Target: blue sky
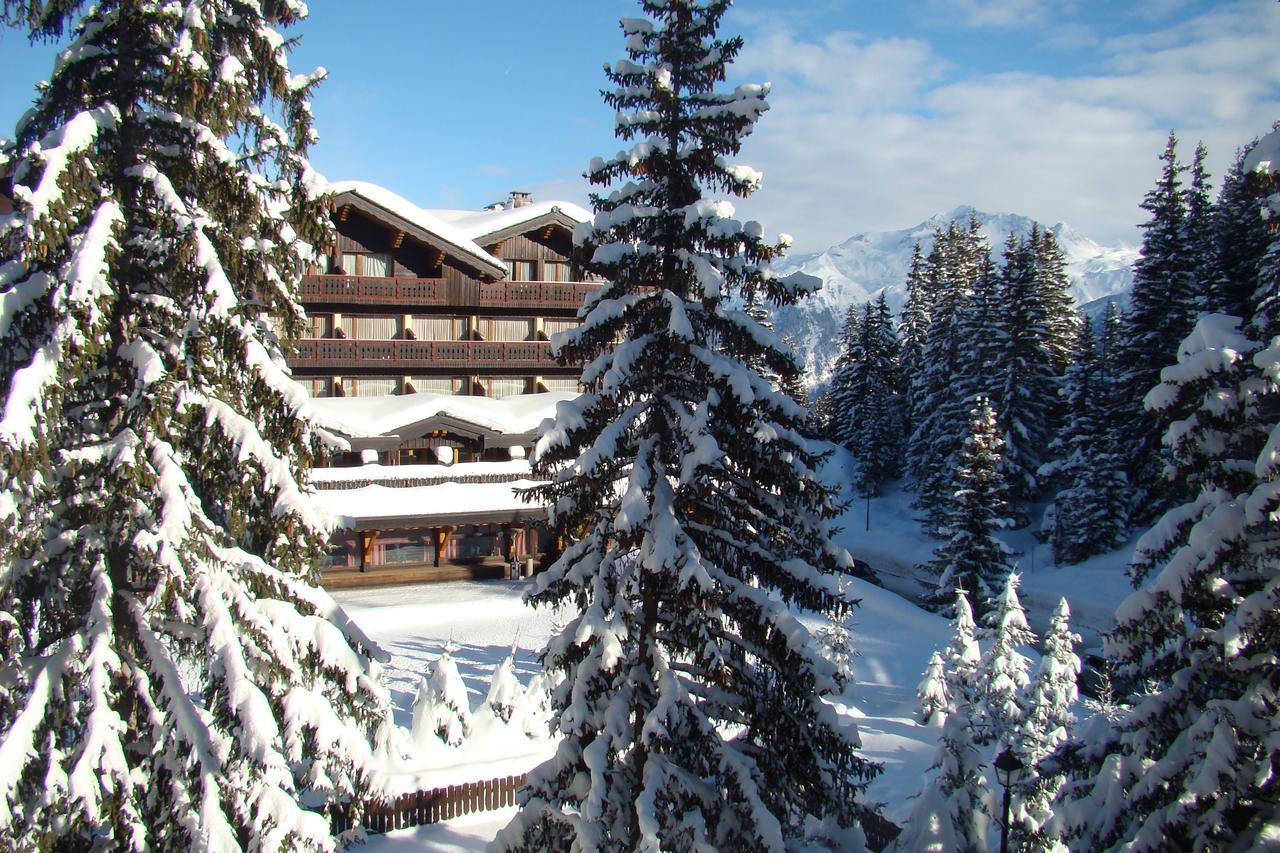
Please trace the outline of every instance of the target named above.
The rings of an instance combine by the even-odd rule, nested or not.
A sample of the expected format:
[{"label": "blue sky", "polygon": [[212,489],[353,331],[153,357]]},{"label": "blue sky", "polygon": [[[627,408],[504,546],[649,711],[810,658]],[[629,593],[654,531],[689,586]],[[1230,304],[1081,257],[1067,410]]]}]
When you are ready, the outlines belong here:
[{"label": "blue sky", "polygon": [[[1140,198],[1154,180],[1165,134],[1176,127],[1188,159],[1197,138],[1209,145],[1211,173],[1219,177],[1237,147],[1268,128],[1280,115],[1280,9],[1274,0],[1106,2],[1091,0],[794,0],[787,2],[740,0],[723,28],[748,40],[730,81],[772,81],[771,107],[740,158],[765,172],[764,188],[738,210],[796,238],[797,250],[819,250],[858,231],[905,227],[961,204],[1070,224],[1102,241],[1136,240]],[[331,179],[359,178],[384,184],[425,207],[478,207],[516,189],[585,203],[582,172],[591,156],[616,151],[611,115],[600,100],[601,64],[623,56],[617,18],[637,14],[638,3],[621,0],[478,0],[459,2],[313,0],[293,64],[299,72],[321,64],[330,71],[313,104],[321,137],[312,154],[315,165]],[[48,73],[54,49],[6,31],[0,37],[0,135],[7,131],[30,101],[33,83]]]}]

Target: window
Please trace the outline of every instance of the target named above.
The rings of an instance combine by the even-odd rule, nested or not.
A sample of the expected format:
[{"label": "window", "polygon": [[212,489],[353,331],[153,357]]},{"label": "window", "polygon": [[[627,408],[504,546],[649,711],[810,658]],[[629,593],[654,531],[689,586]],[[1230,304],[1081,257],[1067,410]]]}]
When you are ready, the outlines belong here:
[{"label": "window", "polygon": [[329,397],[333,395],[333,380],[330,378],[320,378],[312,377],[300,380],[304,387],[308,392],[312,398]]},{"label": "window", "polygon": [[535,262],[528,260],[510,260],[506,262],[508,270],[508,279],[514,281],[535,281]]},{"label": "window", "polygon": [[358,275],[363,276],[386,277],[391,275],[392,264],[391,255],[384,253],[342,253],[342,270],[345,275]]},{"label": "window", "polygon": [[352,397],[372,397],[389,396],[395,394],[399,384],[399,379],[392,377],[348,377],[343,383],[346,395]]},{"label": "window", "polygon": [[426,544],[407,542],[386,544],[383,549],[383,564],[422,563],[434,560],[434,548],[429,548]]},{"label": "window", "polygon": [[391,340],[397,337],[399,322],[399,318],[395,316],[386,316],[376,315],[370,316],[343,317],[349,321],[348,337],[360,340]]},{"label": "window", "polygon": [[469,381],[464,377],[413,376],[410,381],[416,392],[421,392],[445,395],[454,395],[465,394]]},{"label": "window", "polygon": [[332,327],[332,316],[324,314],[308,315],[302,333],[302,337],[312,339],[329,337]]},{"label": "window", "polygon": [[580,321],[573,319],[552,319],[548,318],[543,321],[543,329],[548,338],[557,333],[570,329],[575,328],[580,325]]},{"label": "window", "polygon": [[412,328],[415,336],[418,340],[443,341],[460,340],[465,337],[467,326],[466,319],[462,317],[450,316],[414,315],[411,319]]},{"label": "window", "polygon": [[513,342],[527,340],[530,334],[531,322],[530,318],[504,318],[482,317],[478,319],[478,331],[484,341],[502,341]]},{"label": "window", "polygon": [[528,383],[524,377],[479,377],[477,382],[483,390],[485,396],[492,398],[506,397],[525,393]]},{"label": "window", "polygon": [[569,378],[543,377],[540,384],[549,392],[576,392],[581,390],[577,379]]},{"label": "window", "polygon": [[338,544],[330,547],[325,555],[320,558],[320,567],[344,567],[348,565],[348,551],[345,544]]},{"label": "window", "polygon": [[570,281],[570,267],[568,263],[559,261],[548,261],[543,263],[543,276],[545,281],[566,282]]}]

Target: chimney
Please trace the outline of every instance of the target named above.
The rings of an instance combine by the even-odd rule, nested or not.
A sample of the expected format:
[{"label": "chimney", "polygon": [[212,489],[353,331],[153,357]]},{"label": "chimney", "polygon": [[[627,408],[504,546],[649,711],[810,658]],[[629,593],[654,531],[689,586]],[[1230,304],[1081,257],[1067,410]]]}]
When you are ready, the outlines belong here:
[{"label": "chimney", "polygon": [[532,193],[523,191],[510,191],[509,209],[519,208],[533,204]]}]

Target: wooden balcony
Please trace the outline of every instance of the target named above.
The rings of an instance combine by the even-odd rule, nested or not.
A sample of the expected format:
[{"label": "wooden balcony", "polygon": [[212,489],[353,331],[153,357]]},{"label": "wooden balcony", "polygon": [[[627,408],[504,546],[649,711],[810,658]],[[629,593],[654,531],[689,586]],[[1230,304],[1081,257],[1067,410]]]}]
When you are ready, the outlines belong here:
[{"label": "wooden balcony", "polygon": [[463,281],[450,283],[442,278],[382,277],[335,275],[304,276],[301,288],[301,299],[305,304],[370,305],[418,307],[423,306],[442,306],[533,309],[542,308],[578,308],[587,295],[600,289],[600,283],[535,281],[521,282],[504,281],[494,282]]},{"label": "wooden balcony", "polygon": [[601,289],[602,285],[597,283],[530,281],[502,281],[498,282],[480,282],[478,306],[487,307],[535,308],[541,307],[578,308],[588,295]]},{"label": "wooden balcony", "polygon": [[349,339],[304,339],[298,342],[297,354],[289,360],[292,367],[340,369],[344,367],[381,368],[398,373],[417,368],[456,367],[461,370],[473,367],[524,368],[555,368],[557,363],[550,353],[550,343],[543,341],[501,342],[487,341],[353,340]]},{"label": "wooden balcony", "polygon": [[427,306],[448,304],[446,283],[443,278],[379,277],[336,275],[315,275],[302,278],[301,297],[304,303],[327,303]]}]

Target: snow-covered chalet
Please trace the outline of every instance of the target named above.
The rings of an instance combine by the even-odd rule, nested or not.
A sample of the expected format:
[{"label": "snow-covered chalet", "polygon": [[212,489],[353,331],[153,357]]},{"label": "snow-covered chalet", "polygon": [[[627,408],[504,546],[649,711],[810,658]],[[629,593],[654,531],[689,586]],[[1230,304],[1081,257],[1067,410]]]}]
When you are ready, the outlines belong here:
[{"label": "snow-covered chalet", "polygon": [[309,324],[290,361],[295,376],[311,393],[323,424],[350,446],[326,459],[312,474],[322,503],[336,516],[340,530],[321,573],[326,587],[502,575],[512,563],[525,564],[541,550],[537,532],[546,510],[523,499],[518,490],[530,485],[528,457],[539,422],[554,413],[555,402],[577,396],[578,366],[560,367],[550,355],[549,336],[577,324],[576,311],[598,282],[575,280],[568,259],[574,225],[589,218],[589,212],[568,202],[535,202],[524,192],[483,210],[426,210],[381,187],[360,181],[330,184],[337,242],[303,280],[301,293]]}]

